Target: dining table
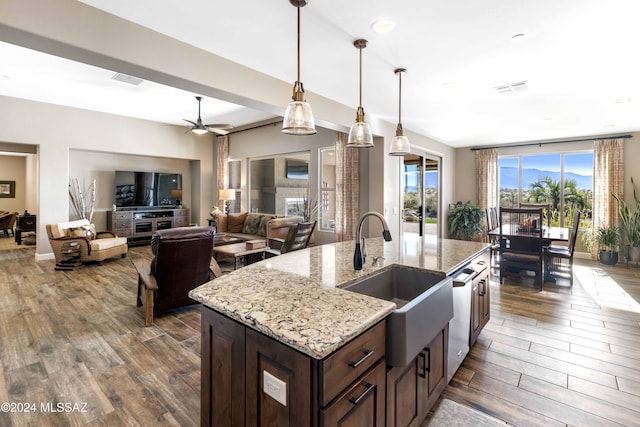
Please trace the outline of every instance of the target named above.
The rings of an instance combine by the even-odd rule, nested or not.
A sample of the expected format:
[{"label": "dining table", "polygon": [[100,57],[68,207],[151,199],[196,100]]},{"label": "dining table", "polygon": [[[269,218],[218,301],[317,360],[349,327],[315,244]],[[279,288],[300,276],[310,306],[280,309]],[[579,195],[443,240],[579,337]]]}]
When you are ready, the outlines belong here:
[{"label": "dining table", "polygon": [[[515,224],[505,224],[500,227],[493,229],[488,232],[488,236],[491,238],[499,238],[501,234],[503,238],[530,239],[538,238],[538,233],[523,228]],[[548,246],[553,241],[559,241],[568,242],[570,235],[570,228],[566,227],[551,227],[543,226],[542,234],[543,246]]]},{"label": "dining table", "polygon": [[[517,224],[503,224],[503,225],[489,231],[488,234],[489,238],[498,241],[502,236],[501,246],[507,245],[512,249],[529,251],[533,250],[542,251],[544,247],[551,245],[552,241],[563,242],[569,242],[570,232],[570,228],[566,227],[553,227],[543,226],[541,247],[537,248],[532,248],[532,242],[539,239],[539,230],[534,230],[528,229]],[[547,275],[544,267],[545,274],[544,281],[555,281]]]}]

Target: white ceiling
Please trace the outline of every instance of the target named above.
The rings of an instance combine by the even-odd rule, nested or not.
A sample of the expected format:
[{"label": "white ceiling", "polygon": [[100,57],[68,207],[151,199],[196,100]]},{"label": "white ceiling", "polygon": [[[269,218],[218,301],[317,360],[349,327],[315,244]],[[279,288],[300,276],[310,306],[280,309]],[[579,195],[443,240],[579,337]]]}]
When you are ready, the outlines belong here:
[{"label": "white ceiling", "polygon": [[[311,0],[302,10],[302,79],[306,92],[313,92],[354,108],[358,105],[358,52],[351,42],[362,37],[370,41],[363,53],[363,103],[366,113],[396,123],[398,111],[398,80],[393,70],[399,66],[409,70],[403,78],[403,126],[455,147],[623,133],[640,130],[640,61],[635,57],[640,30],[637,20],[640,4],[637,0],[401,0]],[[82,2],[293,84],[296,76],[296,9],[286,0],[224,1],[198,0],[84,0]],[[147,82],[137,87],[109,80],[113,73],[0,43],[0,95],[33,99],[176,124],[197,117],[197,104],[192,94]],[[237,126],[263,119],[271,115],[205,98],[201,107],[204,122],[229,122]],[[373,32],[370,25],[380,17],[392,18],[398,24],[393,31],[381,35]],[[496,86],[526,81],[527,91],[497,94]],[[291,93],[283,93],[283,108]],[[514,41],[515,34],[525,34]]]}]

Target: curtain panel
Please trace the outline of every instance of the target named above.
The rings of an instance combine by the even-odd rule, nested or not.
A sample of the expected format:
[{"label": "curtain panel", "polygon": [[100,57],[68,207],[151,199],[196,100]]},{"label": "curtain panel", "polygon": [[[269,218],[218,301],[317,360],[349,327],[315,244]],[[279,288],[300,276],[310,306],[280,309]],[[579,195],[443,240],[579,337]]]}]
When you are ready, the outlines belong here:
[{"label": "curtain panel", "polygon": [[[216,136],[217,146],[217,190],[226,189],[228,188],[229,178],[229,166],[228,162],[229,154],[229,139],[228,135]],[[224,207],[220,206],[220,201],[218,198],[219,191],[217,191],[214,197],[217,201],[217,205],[224,211]]]},{"label": "curtain panel", "polygon": [[[498,163],[498,152],[496,149],[476,150],[477,190],[479,205],[482,210],[486,213],[486,209],[492,207],[498,207],[499,201],[499,195],[498,180],[499,176]],[[487,241],[489,239],[485,236]]]},{"label": "curtain panel", "polygon": [[[620,221],[615,201],[611,194],[621,195],[624,198],[624,139],[608,139],[606,140],[597,140],[594,144],[594,166],[593,213],[593,222],[594,232],[598,227],[605,226],[610,226],[619,227]],[[592,257],[595,257],[598,248],[594,247],[592,251]]]},{"label": "curtain panel", "polygon": [[348,137],[347,133],[337,132],[336,145],[336,222],[335,237],[337,242],[346,241],[355,239],[356,228],[359,217],[359,149],[355,148],[346,148]]}]

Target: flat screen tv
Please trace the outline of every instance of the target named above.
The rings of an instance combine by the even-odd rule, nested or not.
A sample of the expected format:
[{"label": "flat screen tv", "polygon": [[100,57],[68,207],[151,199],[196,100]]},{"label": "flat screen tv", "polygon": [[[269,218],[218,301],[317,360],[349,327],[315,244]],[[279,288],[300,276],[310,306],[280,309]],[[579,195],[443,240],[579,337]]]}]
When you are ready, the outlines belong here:
[{"label": "flat screen tv", "polygon": [[174,206],[179,204],[182,199],[182,175],[178,173],[144,172],[130,171],[115,171],[115,203],[117,207],[141,207],[164,206]]},{"label": "flat screen tv", "polygon": [[308,162],[304,161],[291,159],[286,159],[286,178],[291,179],[308,179],[308,172],[309,166]]}]

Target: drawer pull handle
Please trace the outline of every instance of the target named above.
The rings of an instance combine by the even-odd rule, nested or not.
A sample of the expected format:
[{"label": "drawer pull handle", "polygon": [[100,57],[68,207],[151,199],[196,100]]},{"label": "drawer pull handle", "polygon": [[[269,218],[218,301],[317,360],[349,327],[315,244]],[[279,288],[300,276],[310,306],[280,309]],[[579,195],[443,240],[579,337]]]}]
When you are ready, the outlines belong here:
[{"label": "drawer pull handle", "polygon": [[479,296],[485,296],[486,292],[486,279],[485,281],[484,279],[480,281],[479,284],[482,285],[481,289],[479,292]]},{"label": "drawer pull handle", "polygon": [[419,368],[420,372],[418,373],[419,377],[424,378],[426,378],[426,356],[424,352],[420,352],[418,356],[419,357],[421,358],[421,368],[419,365]]},{"label": "drawer pull handle", "polygon": [[354,362],[349,362],[349,366],[353,368],[357,368],[359,366],[375,352],[372,350],[365,350],[364,353],[363,357],[361,357],[358,361]]},{"label": "drawer pull handle", "polygon": [[355,397],[352,397],[348,400],[354,405],[358,405],[363,398],[374,388],[374,384],[365,383],[363,384],[366,388],[359,396]]}]

